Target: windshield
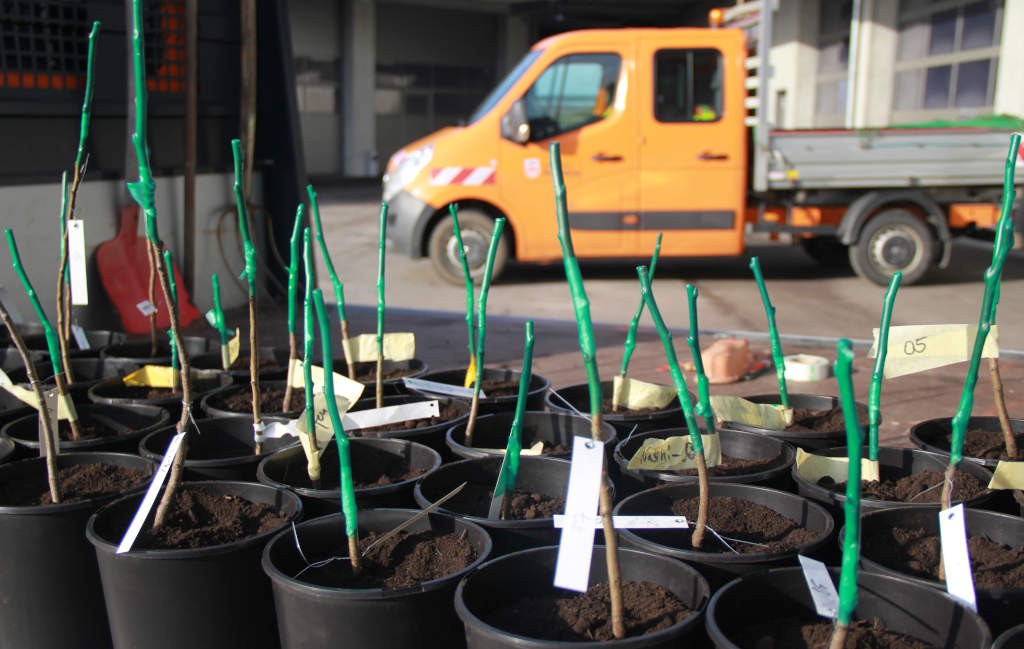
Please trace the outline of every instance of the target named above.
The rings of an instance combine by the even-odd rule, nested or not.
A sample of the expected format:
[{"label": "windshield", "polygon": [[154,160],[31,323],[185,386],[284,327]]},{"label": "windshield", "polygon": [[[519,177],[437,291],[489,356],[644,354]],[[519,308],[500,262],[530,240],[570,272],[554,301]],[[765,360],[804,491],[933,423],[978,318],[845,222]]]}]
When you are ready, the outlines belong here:
[{"label": "windshield", "polygon": [[488,113],[494,106],[507,92],[542,53],[544,50],[531,50],[525,56],[488,95],[470,117],[467,123],[471,124],[478,120]]}]

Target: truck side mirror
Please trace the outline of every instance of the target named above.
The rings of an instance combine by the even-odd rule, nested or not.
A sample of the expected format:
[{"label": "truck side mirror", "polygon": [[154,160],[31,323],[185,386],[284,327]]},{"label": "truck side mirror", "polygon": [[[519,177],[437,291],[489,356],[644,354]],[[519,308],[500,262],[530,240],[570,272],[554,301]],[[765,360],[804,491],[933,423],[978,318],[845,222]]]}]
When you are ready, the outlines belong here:
[{"label": "truck side mirror", "polygon": [[514,102],[506,113],[502,117],[500,123],[500,133],[502,138],[524,145],[530,141],[530,127],[526,117],[525,102],[521,99]]}]

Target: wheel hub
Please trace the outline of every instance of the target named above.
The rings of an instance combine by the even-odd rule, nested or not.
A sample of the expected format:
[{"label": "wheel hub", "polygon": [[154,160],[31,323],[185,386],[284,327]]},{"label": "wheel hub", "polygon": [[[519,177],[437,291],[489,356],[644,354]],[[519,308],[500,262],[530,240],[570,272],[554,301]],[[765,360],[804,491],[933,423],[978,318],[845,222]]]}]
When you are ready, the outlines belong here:
[{"label": "wheel hub", "polygon": [[902,231],[893,229],[881,232],[875,240],[873,246],[874,258],[881,267],[894,271],[904,269],[911,265],[918,253],[918,247],[914,239]]},{"label": "wheel hub", "polygon": [[[471,273],[475,273],[485,265],[487,249],[489,242],[482,234],[476,231],[467,229],[461,232],[464,251],[469,268]],[[461,270],[462,266],[457,240],[454,234],[448,240],[445,247],[448,262],[453,268]]]}]

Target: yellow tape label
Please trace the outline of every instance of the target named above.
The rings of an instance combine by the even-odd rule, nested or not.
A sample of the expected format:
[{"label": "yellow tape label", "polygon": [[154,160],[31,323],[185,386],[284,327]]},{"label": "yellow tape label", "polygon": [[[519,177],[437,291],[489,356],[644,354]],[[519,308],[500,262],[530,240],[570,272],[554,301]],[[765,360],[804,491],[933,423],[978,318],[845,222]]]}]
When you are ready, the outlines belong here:
[{"label": "yellow tape label", "polygon": [[[800,476],[812,483],[817,483],[822,477],[829,477],[836,483],[843,483],[847,481],[849,461],[847,457],[828,457],[811,454],[798,447],[796,457],[797,471]],[[877,461],[861,458],[861,481],[879,481],[879,466]]]},{"label": "yellow tape label", "polygon": [[474,386],[476,374],[476,367],[475,356],[470,358],[469,366],[466,371],[464,379],[464,388],[470,388]]},{"label": "yellow tape label", "polygon": [[773,430],[783,430],[793,422],[793,409],[777,405],[756,403],[739,397],[726,395],[712,395],[709,400],[713,413],[718,420],[724,422],[733,422]]},{"label": "yellow tape label", "polygon": [[[3,378],[7,381],[0,380],[0,386],[7,391],[18,400],[40,411],[40,402],[34,390],[21,385],[13,384],[4,373]],[[78,419],[73,401],[67,395],[62,395],[58,397],[58,419]]]},{"label": "yellow tape label", "polygon": [[[383,335],[383,351],[385,360],[398,361],[409,360],[415,357],[415,335],[411,333],[387,333]],[[377,346],[375,334],[362,334],[350,340],[353,357],[349,357],[353,362],[377,361]]]},{"label": "yellow tape label", "polygon": [[1024,490],[1024,461],[999,461],[988,486],[989,489],[1001,489]]},{"label": "yellow tape label", "polygon": [[[333,372],[334,391],[336,396],[343,397],[350,403],[355,403],[362,395],[365,386],[361,383],[352,380],[337,372]],[[301,362],[296,360],[291,364],[289,382],[292,387],[299,388],[304,388],[304,376]],[[311,369],[311,376],[315,394],[323,391],[325,371],[322,367],[313,365]]]},{"label": "yellow tape label", "polygon": [[[689,436],[675,436],[664,439],[645,439],[642,445],[630,460],[627,469],[668,470],[681,470],[697,468],[696,456]],[[702,434],[701,438],[704,449],[706,466],[710,468],[721,464],[721,448],[718,434]]]},{"label": "yellow tape label", "polygon": [[[978,330],[977,325],[955,324],[899,326],[890,327],[884,377],[888,379],[929,370],[969,360]],[[982,353],[982,358],[998,358],[998,326],[993,326],[986,338]],[[873,331],[874,342],[868,356],[874,358],[877,354],[879,331],[876,327]]]},{"label": "yellow tape label", "polygon": [[228,368],[238,359],[240,352],[240,329],[236,328],[234,336],[229,340],[227,345],[228,353]]},{"label": "yellow tape label", "polygon": [[617,374],[613,379],[613,404],[624,406],[629,409],[656,408],[665,408],[676,396],[675,388],[622,377]]},{"label": "yellow tape label", "polygon": [[[321,391],[315,394],[313,402],[315,435],[318,452],[322,453],[327,446],[334,438],[334,431],[330,418],[325,393]],[[299,434],[300,441],[304,440],[304,447],[308,448],[309,433],[304,413],[296,422],[296,428]],[[335,400],[341,418],[354,403],[343,396],[335,395]],[[309,454],[307,449],[307,460]]]}]

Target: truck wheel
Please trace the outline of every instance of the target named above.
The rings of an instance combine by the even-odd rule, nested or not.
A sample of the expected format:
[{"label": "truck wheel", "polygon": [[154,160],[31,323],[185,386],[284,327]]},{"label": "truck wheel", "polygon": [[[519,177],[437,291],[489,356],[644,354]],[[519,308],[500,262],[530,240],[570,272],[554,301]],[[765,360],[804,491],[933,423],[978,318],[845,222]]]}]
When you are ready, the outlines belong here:
[{"label": "truck wheel", "polygon": [[930,228],[920,219],[903,209],[890,209],[882,212],[871,218],[862,230],[856,243],[849,247],[849,259],[856,273],[862,277],[882,286],[888,285],[891,277],[896,271],[903,271],[902,285],[914,284],[927,273],[934,261],[937,247],[935,238]]},{"label": "truck wheel", "polygon": [[[458,215],[461,235],[470,272],[475,284],[480,284],[486,263],[487,252],[495,221],[482,210],[467,208],[460,209]],[[463,286],[465,281],[458,247],[450,217],[441,219],[432,230],[428,244],[428,252],[431,262],[441,278],[452,284]],[[492,280],[497,279],[502,273],[507,265],[510,252],[509,238],[511,234],[507,227],[503,232],[496,251],[492,272]]]},{"label": "truck wheel", "polygon": [[841,243],[837,237],[812,237],[799,240],[804,252],[820,265],[826,268],[848,268],[849,264],[847,246]]}]

